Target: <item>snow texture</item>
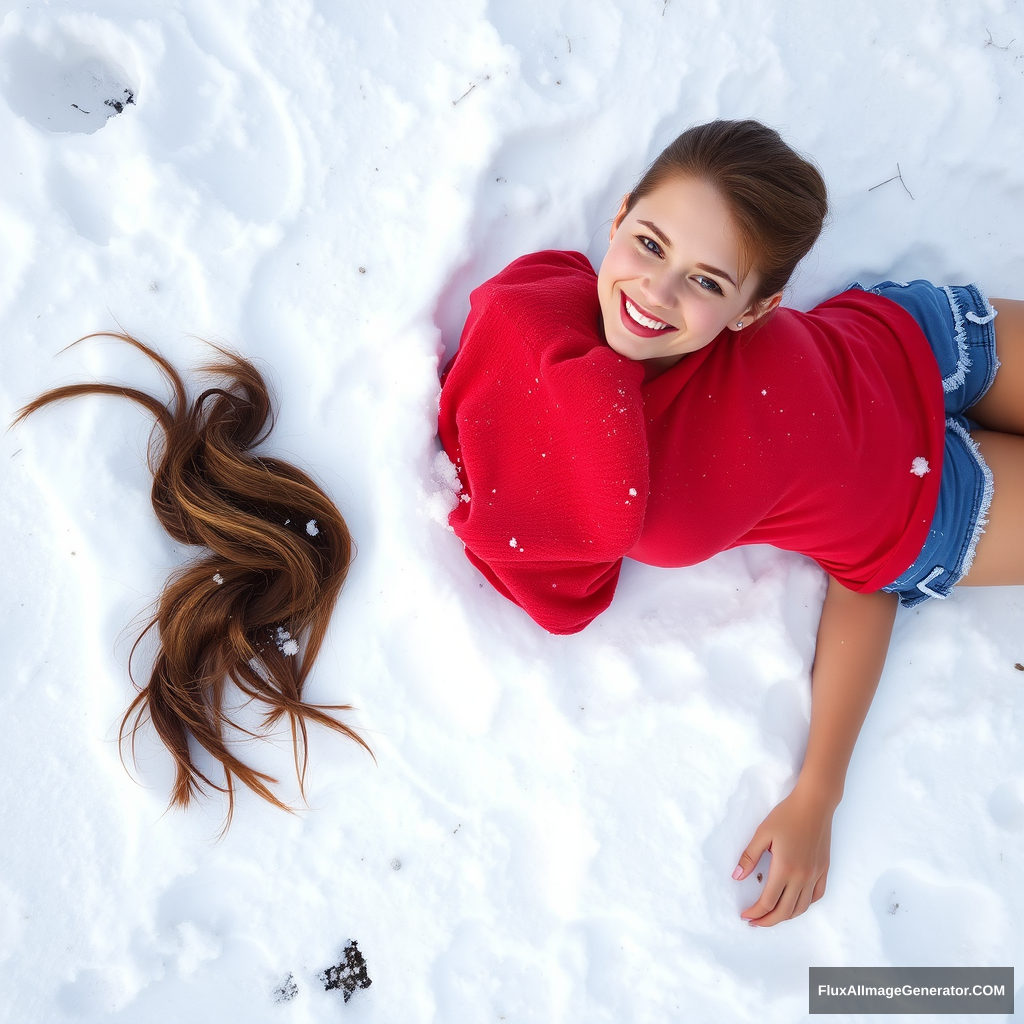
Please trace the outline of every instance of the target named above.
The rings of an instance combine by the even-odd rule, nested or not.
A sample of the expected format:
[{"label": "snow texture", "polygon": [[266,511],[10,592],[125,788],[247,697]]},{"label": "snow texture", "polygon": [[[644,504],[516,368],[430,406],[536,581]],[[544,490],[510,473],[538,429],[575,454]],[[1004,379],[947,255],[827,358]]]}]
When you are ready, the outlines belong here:
[{"label": "snow texture", "polygon": [[293,656],[297,654],[299,650],[298,642],[292,638],[291,633],[282,627],[277,627],[275,635],[275,641],[278,648],[285,656]]},{"label": "snow texture", "polygon": [[432,488],[424,495],[423,509],[434,522],[451,532],[448,522],[448,516],[460,501],[469,502],[469,495],[462,493],[462,486],[457,469],[442,448],[436,452],[431,465],[431,478]]},{"label": "snow texture", "polygon": [[[738,918],[762,884],[729,878],[756,825],[793,782],[806,740],[812,646],[825,580],[805,559],[763,547],[735,551],[675,572],[626,562],[613,606],[579,636],[550,637],[486,584],[439,521],[436,422],[439,370],[455,350],[472,288],[523,253],[551,247],[580,249],[599,262],[619,199],[659,150],[686,125],[716,117],[761,117],[819,162],[834,205],[826,234],[798,272],[785,301],[805,309],[855,280],[978,281],[989,294],[1024,297],[1024,16],[1017,0],[790,0],[493,0],[341,4],[318,0],[64,0],[0,6],[0,317],[0,422],[45,387],[96,377],[162,391],[158,373],[128,347],[96,339],[56,354],[81,334],[120,326],[142,336],[183,369],[209,360],[206,338],[262,361],[281,403],[269,450],[315,473],[343,512],[359,549],[307,692],[319,704],[345,704],[376,754],[314,728],[302,807],[287,732],[238,747],[300,811],[289,816],[243,791],[228,836],[215,842],[225,807],[217,794],[187,813],[164,811],[173,775],[170,757],[144,727],[132,780],[119,761],[116,723],[134,693],[126,668],[131,644],[165,578],[190,555],[154,522],[145,452],[150,423],[132,403],[97,396],[45,410],[0,439],[0,594],[4,617],[0,953],[5,979],[0,1021],[93,1024],[318,1022],[654,1024],[680,1020],[788,1024],[806,1015],[808,965],[1024,963],[1024,589],[966,590],[899,615],[887,667],[857,748],[835,824],[828,892],[805,916],[769,931],[750,929]],[[137,651],[137,676],[153,651],[149,639]]]}]

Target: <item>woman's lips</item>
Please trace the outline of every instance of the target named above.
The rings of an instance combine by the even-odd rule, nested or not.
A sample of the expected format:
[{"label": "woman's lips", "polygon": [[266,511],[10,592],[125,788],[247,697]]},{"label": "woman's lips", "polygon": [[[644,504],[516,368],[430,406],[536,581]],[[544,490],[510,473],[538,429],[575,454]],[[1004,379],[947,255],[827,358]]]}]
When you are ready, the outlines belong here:
[{"label": "woman's lips", "polygon": [[627,301],[641,315],[650,320],[654,320],[660,323],[664,323],[651,315],[620,290],[620,317],[623,324],[631,333],[643,338],[657,337],[677,329],[669,324],[665,326],[656,328],[648,327],[636,321],[627,310],[626,305]]}]

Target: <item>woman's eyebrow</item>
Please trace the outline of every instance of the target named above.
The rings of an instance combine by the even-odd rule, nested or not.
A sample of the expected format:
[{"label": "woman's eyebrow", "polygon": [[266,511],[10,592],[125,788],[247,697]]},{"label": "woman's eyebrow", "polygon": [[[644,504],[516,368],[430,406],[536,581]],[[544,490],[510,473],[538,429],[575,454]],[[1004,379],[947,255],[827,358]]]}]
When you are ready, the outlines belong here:
[{"label": "woman's eyebrow", "polygon": [[649,221],[641,220],[638,223],[647,227],[655,234],[660,242],[667,248],[671,248],[671,243],[669,240],[656,225]]}]

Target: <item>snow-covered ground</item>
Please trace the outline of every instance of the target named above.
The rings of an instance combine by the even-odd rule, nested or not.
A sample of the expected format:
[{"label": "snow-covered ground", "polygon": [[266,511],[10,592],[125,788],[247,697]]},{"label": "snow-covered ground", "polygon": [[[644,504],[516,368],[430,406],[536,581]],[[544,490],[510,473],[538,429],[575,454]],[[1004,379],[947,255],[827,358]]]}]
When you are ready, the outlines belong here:
[{"label": "snow-covered ground", "polygon": [[[614,605],[580,636],[550,637],[485,585],[442,524],[443,483],[434,467],[438,364],[455,348],[470,289],[519,254],[545,247],[577,248],[600,260],[614,206],[642,168],[682,127],[717,116],[762,118],[819,161],[833,192],[833,221],[794,283],[789,301],[804,308],[855,279],[978,280],[991,294],[1024,297],[1024,11],[1016,0],[710,0],[348,0],[8,0],[0,5],[0,422],[45,386],[97,376],[159,389],[156,372],[123,345],[99,340],[56,354],[82,333],[120,326],[150,341],[183,368],[203,359],[202,338],[235,346],[267,367],[282,407],[272,448],[313,471],[345,513],[360,548],[309,691],[312,700],[348,702],[377,759],[331,734],[313,735],[307,809],[290,817],[242,792],[231,832],[217,843],[223,800],[168,814],[169,757],[144,736],[135,783],[120,765],[115,725],[130,696],[127,651],[167,572],[188,556],[160,531],[148,506],[147,419],[127,403],[92,398],[45,412],[3,436],[0,458],[0,597],[2,601],[1,1018],[9,1022],[541,1022],[794,1021],[806,1014],[808,965],[1020,965],[1024,960],[1024,589],[963,592],[902,616],[836,820],[828,895],[801,919],[764,931],[739,921],[758,884],[729,877],[756,824],[793,781],[807,729],[809,664],[824,580],[809,562],[762,547],[733,551],[687,571],[626,564]],[[347,1001],[317,978],[355,939],[372,983]],[[286,737],[246,750],[297,798]]]}]

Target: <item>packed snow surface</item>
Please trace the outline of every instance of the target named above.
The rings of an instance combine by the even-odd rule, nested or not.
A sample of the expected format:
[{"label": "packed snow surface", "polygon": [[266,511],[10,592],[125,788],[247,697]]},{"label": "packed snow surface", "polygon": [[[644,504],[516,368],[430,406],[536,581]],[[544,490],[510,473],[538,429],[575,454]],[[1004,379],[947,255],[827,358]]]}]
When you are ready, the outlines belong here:
[{"label": "packed snow surface", "polygon": [[[787,1024],[805,1016],[809,965],[1022,965],[1024,955],[1024,588],[963,592],[900,615],[878,695],[859,742],[835,824],[828,892],[805,916],[771,930],[750,929],[738,917],[761,886],[729,877],[756,825],[793,782],[806,738],[813,639],[825,582],[814,564],[768,548],[737,549],[686,571],[626,564],[613,607],[579,636],[551,637],[483,582],[442,520],[458,495],[435,442],[439,368],[455,349],[471,289],[520,254],[554,246],[602,257],[612,214],[639,172],[680,129],[717,116],[762,118],[817,160],[831,187],[833,218],[786,297],[804,309],[855,280],[978,281],[990,295],[1024,296],[1024,14],[1017,0],[789,0],[449,0],[346,4],[315,0],[7,0],[0,8],[0,309],[3,321],[0,421],[47,386],[92,378],[164,391],[156,370],[129,347],[100,338],[57,353],[89,331],[125,328],[185,368],[209,360],[202,339],[239,349],[265,367],[281,405],[269,450],[313,472],[345,514],[359,550],[307,693],[312,701],[354,706],[347,716],[375,751],[315,730],[302,806],[287,733],[239,745],[249,763],[280,778],[294,816],[240,792],[231,831],[216,841],[226,804],[218,793],[192,811],[164,813],[173,771],[168,754],[143,730],[131,779],[120,763],[116,724],[132,695],[127,656],[166,575],[189,556],[160,530],[149,505],[146,415],[129,403],[96,396],[45,411],[3,436],[0,469],[4,843],[0,847],[1,1019],[12,1023],[305,1022],[614,1024],[687,1020]],[[150,640],[132,663],[144,681]]]}]

